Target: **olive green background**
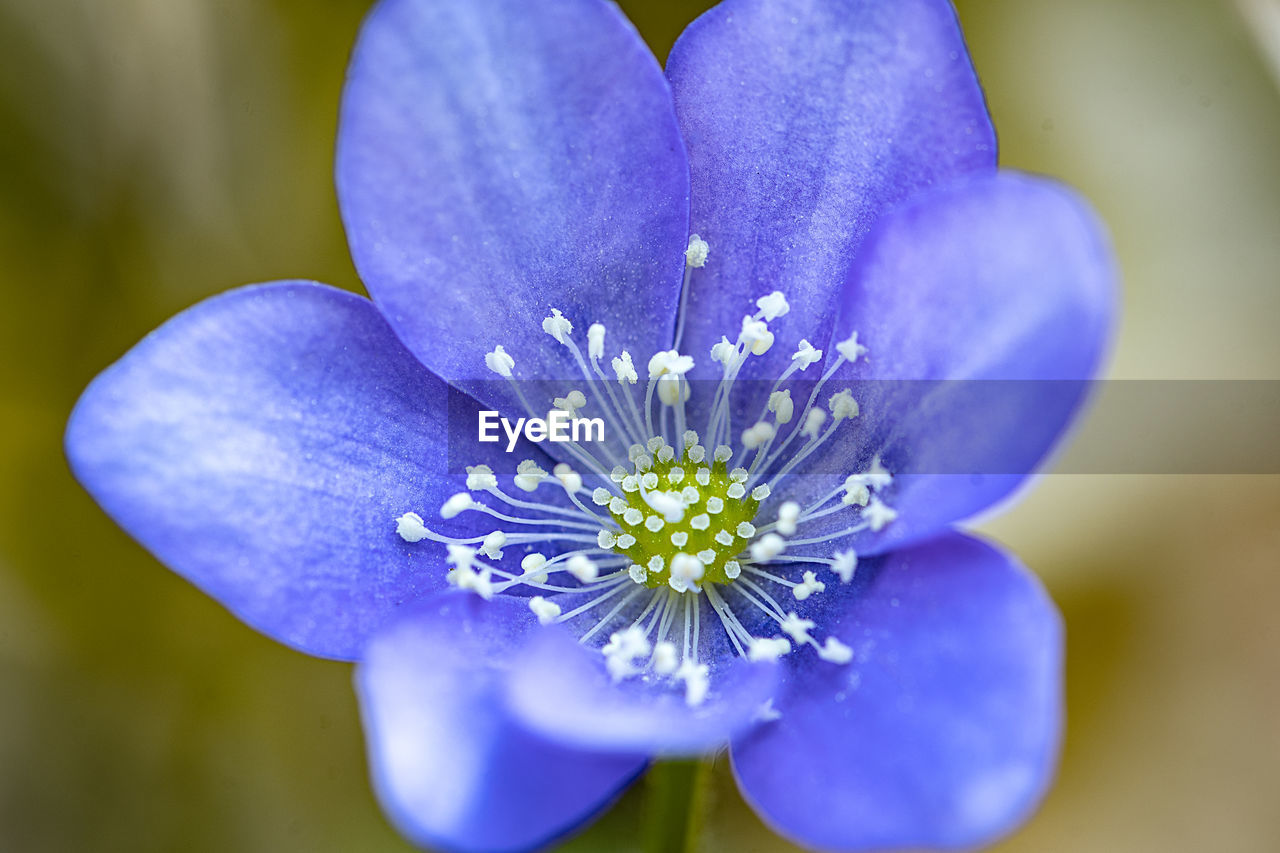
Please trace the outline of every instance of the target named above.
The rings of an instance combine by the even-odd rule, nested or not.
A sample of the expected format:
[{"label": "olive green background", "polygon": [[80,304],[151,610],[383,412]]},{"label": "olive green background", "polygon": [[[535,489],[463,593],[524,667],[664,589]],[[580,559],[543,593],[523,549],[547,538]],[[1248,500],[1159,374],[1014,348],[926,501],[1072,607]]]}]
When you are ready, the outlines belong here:
[{"label": "olive green background", "polygon": [[[256,634],[153,560],[108,521],[70,479],[59,450],[66,413],[90,378],[168,316],[204,297],[243,283],[304,276],[359,290],[339,222],[331,179],[333,137],[345,61],[367,1],[345,0],[0,0],[0,824],[0,851],[405,851],[370,795],[349,666],[305,658]],[[1048,476],[1012,511],[983,526],[1041,574],[1066,615],[1069,723],[1060,780],[1038,815],[1000,850],[1259,851],[1280,848],[1280,477]],[[1056,175],[1084,190],[1111,226],[1125,278],[1124,317],[1110,375],[1131,378],[1280,378],[1280,12],[1270,0],[967,0],[959,8],[1001,138],[1003,165]],[[664,768],[663,784],[645,780],[572,845],[576,850],[664,848],[688,778]],[[692,849],[786,850],[740,800],[723,756],[696,778]],[[701,5],[631,0],[624,7],[660,56]],[[1188,436],[1212,457],[1213,435]]]}]

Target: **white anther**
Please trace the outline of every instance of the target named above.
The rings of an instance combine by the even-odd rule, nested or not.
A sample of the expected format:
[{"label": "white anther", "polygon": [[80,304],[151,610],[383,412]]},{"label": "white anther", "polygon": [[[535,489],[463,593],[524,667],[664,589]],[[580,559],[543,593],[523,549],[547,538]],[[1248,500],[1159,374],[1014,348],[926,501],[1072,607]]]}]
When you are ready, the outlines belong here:
[{"label": "white anther", "polygon": [[851,363],[854,363],[868,351],[867,347],[863,346],[858,343],[858,334],[856,331],[851,334],[849,338],[837,344],[836,347],[838,353]]},{"label": "white anther", "polygon": [[715,541],[723,546],[729,546],[733,544],[734,540],[733,534],[726,530],[721,529],[715,536]]},{"label": "white anther", "polygon": [[615,682],[634,675],[640,671],[634,665],[634,660],[649,655],[651,647],[644,631],[637,626],[632,626],[612,634],[609,641],[601,650],[606,660],[606,668]]},{"label": "white anther", "polygon": [[492,371],[505,378],[511,378],[515,362],[513,358],[507,353],[502,345],[497,345],[493,351],[485,354],[484,358],[486,366]]},{"label": "white anther", "polygon": [[767,484],[763,484],[752,489],[751,496],[752,500],[759,502],[766,500],[771,495],[771,489]]},{"label": "white anther", "polygon": [[446,562],[457,567],[459,569],[470,569],[474,562],[476,550],[467,546],[455,544],[446,544]]},{"label": "white anther", "polygon": [[673,446],[665,445],[658,451],[657,456],[658,461],[664,463],[669,463],[673,461],[675,453]]},{"label": "white anther", "polygon": [[581,554],[575,554],[566,562],[566,569],[570,574],[583,583],[594,581],[598,576],[598,567],[591,559]]},{"label": "white anther", "polygon": [[569,493],[576,493],[582,489],[583,481],[581,475],[574,471],[567,463],[559,463],[553,469],[554,476]]},{"label": "white anther", "polygon": [[802,507],[796,502],[792,501],[786,501],[779,507],[776,525],[778,532],[784,536],[791,536],[796,532],[798,519]]},{"label": "white anther", "polygon": [[680,548],[684,547],[687,543],[688,539],[688,533],[684,531],[676,531],[671,534],[670,539],[671,542],[675,547]]},{"label": "white anther", "polygon": [[847,418],[854,417],[859,414],[859,407],[850,389],[844,389],[831,397],[829,401],[828,406],[834,418],[838,422]]},{"label": "white anther", "polygon": [[477,505],[468,493],[464,492],[460,492],[453,495],[443,504],[440,510],[440,514],[443,519],[452,519],[462,512],[471,509]]},{"label": "white anther", "polygon": [[547,563],[547,558],[542,553],[532,552],[523,557],[520,564],[523,572],[527,574],[536,573]]},{"label": "white anther", "polygon": [[593,323],[588,330],[588,354],[590,359],[595,360],[603,359],[604,354],[604,342],[606,330],[604,325],[599,323]]},{"label": "white anther", "polygon": [[648,572],[644,566],[637,564],[631,564],[628,569],[628,573],[633,582],[639,585],[643,585],[647,582]]},{"label": "white anther", "polygon": [[778,720],[782,717],[781,712],[774,708],[772,696],[759,705],[754,716],[754,721],[761,723],[766,723]]},{"label": "white anther", "polygon": [[780,628],[798,643],[803,644],[808,643],[811,638],[809,631],[816,627],[816,622],[799,617],[795,612],[790,612],[780,623]]},{"label": "white anther", "polygon": [[749,549],[752,559],[757,562],[765,562],[774,558],[783,553],[786,544],[782,537],[772,533],[768,533],[752,544]]},{"label": "white anther", "polygon": [[396,531],[406,542],[415,543],[427,537],[428,531],[421,516],[413,512],[408,512],[396,519]]},{"label": "white anther", "polygon": [[825,588],[825,584],[817,579],[814,571],[804,571],[802,578],[802,582],[793,588],[792,592],[795,599],[801,601],[805,600],[815,593],[822,592]]},{"label": "white anther", "polygon": [[841,500],[843,504],[852,506],[853,505],[864,507],[868,504],[870,497],[870,492],[866,485],[858,479],[861,475],[851,475],[851,477],[846,479],[845,488],[845,493]]},{"label": "white anther", "polygon": [[818,650],[817,654],[821,659],[838,664],[847,664],[853,659],[853,650],[834,637],[828,636],[823,647]]},{"label": "white anther", "polygon": [[699,551],[696,556],[703,564],[708,566],[715,560],[716,554],[714,550],[709,548]]},{"label": "white anther", "polygon": [[638,472],[645,472],[652,468],[653,464],[653,458],[645,453],[640,453],[632,460]]},{"label": "white anther", "polygon": [[624,550],[628,549],[635,545],[637,540],[634,536],[628,533],[621,533],[617,539],[617,548]]},{"label": "white anther", "polygon": [[727,445],[718,445],[714,451],[713,458],[715,462],[726,462],[733,457],[733,451],[731,447]]},{"label": "white anther", "polygon": [[677,649],[674,643],[667,641],[660,641],[655,646],[653,656],[653,667],[656,674],[663,675],[669,675],[675,672],[679,664]]},{"label": "white anther", "polygon": [[[677,523],[684,519],[685,507],[683,496],[678,493],[657,491],[645,492],[644,498],[649,507],[659,513],[666,522]],[[654,531],[661,528],[661,524],[658,528],[650,527]]]},{"label": "white anther", "polygon": [[769,330],[765,322],[747,316],[743,318],[740,340],[746,344],[750,352],[756,355],[763,355],[770,349],[774,341],[774,335]]},{"label": "white anther", "polygon": [[630,384],[635,384],[638,380],[638,374],[634,366],[631,356],[628,351],[623,350],[620,356],[612,359],[611,364],[613,370],[619,383],[626,382]]},{"label": "white anther", "polygon": [[627,470],[620,465],[616,465],[610,472],[610,480],[619,485],[627,475]]},{"label": "white anther", "polygon": [[667,351],[661,351],[653,355],[648,363],[648,379],[655,379],[668,374],[682,376],[690,371],[695,366],[692,356],[682,355],[675,349]]},{"label": "white anther", "polygon": [[753,662],[773,662],[791,651],[791,644],[787,639],[780,637],[775,638],[750,638],[748,645],[748,659]]},{"label": "white anther", "polygon": [[680,493],[681,497],[686,507],[696,504],[700,498],[700,494],[694,486],[685,486]]},{"label": "white anther", "polygon": [[685,253],[686,265],[692,268],[701,268],[705,265],[709,252],[709,244],[703,240],[696,234],[692,234],[689,239],[688,245]]},{"label": "white anther", "polygon": [[525,460],[518,464],[514,482],[517,488],[527,492],[533,492],[544,479],[548,476],[546,471],[542,469],[532,460]]},{"label": "white anther", "polygon": [[698,469],[695,473],[695,479],[698,484],[705,487],[709,485],[710,475],[710,469],[704,467]]},{"label": "white anther", "polygon": [[749,476],[749,472],[746,468],[738,467],[729,472],[729,479],[734,482],[739,483],[745,483]]},{"label": "white anther", "polygon": [[723,568],[726,578],[730,580],[736,579],[741,574],[741,566],[739,562],[735,560],[730,560],[725,563]]},{"label": "white anther", "polygon": [[653,436],[646,442],[646,449],[651,453],[656,453],[658,450],[666,445],[665,439],[661,436]]},{"label": "white anther", "polygon": [[794,405],[789,390],[785,389],[771,393],[768,402],[768,410],[775,413],[775,419],[778,424],[785,424],[790,422],[794,415]]},{"label": "white anther", "polygon": [[756,304],[766,321],[771,321],[788,313],[790,307],[782,291],[774,291],[769,294],[756,300]]},{"label": "white anther", "polygon": [[566,396],[553,398],[553,406],[557,409],[567,412],[571,416],[575,415],[577,411],[584,407],[586,403],[586,396],[579,390],[571,390]]},{"label": "white anther", "polygon": [[597,543],[600,548],[605,549],[612,549],[616,543],[616,534],[610,531],[602,530],[597,533]]},{"label": "white anther", "polygon": [[744,521],[737,524],[736,531],[738,537],[749,540],[756,534],[756,527],[750,522]]},{"label": "white anther", "polygon": [[466,487],[470,490],[486,490],[497,487],[498,481],[491,468],[486,465],[466,466]]},{"label": "white anther", "polygon": [[657,377],[657,395],[661,403],[667,406],[674,406],[683,399],[688,400],[690,396],[690,388],[688,382],[682,379],[679,374],[667,373]]},{"label": "white anther", "polygon": [[801,431],[803,435],[811,439],[816,438],[827,418],[826,412],[819,408],[814,408],[809,411]]},{"label": "white anther", "polygon": [[640,478],[640,482],[645,489],[648,490],[656,489],[658,482],[658,477],[655,472],[649,471]]},{"label": "white anther", "polygon": [[803,371],[809,366],[821,360],[823,354],[823,350],[815,349],[807,340],[801,339],[797,352],[793,354],[792,359],[798,370]]},{"label": "white anther", "polygon": [[705,513],[697,515],[690,519],[689,524],[694,530],[703,531],[708,529],[710,525],[710,517]]},{"label": "white anther", "polygon": [[883,467],[879,455],[876,455],[873,459],[870,467],[866,473],[862,475],[865,479],[867,485],[872,489],[878,491],[888,487],[892,482],[893,478],[890,472]]},{"label": "white anther", "polygon": [[696,444],[687,447],[686,454],[688,461],[697,464],[703,462],[706,456],[706,450],[703,446]]},{"label": "white anther", "polygon": [[478,573],[468,568],[459,568],[449,573],[447,579],[459,589],[473,591],[482,598],[487,600],[493,597],[494,592],[491,581],[491,569],[483,568]]},{"label": "white anther", "polygon": [[686,472],[684,468],[675,465],[668,473],[668,480],[674,484],[678,484],[684,480]]},{"label": "white anther", "polygon": [[665,567],[665,560],[659,555],[650,556],[647,566],[649,572],[656,574],[662,572]]},{"label": "white anther", "polygon": [[559,344],[564,344],[566,337],[572,333],[573,325],[569,319],[563,316],[560,310],[552,308],[552,315],[542,320],[542,327],[544,331],[555,339]]},{"label": "white anther", "polygon": [[775,429],[773,425],[767,422],[761,421],[746,430],[742,433],[742,444],[747,450],[757,449],[775,436]]},{"label": "white anther", "polygon": [[688,449],[698,444],[699,437],[697,432],[693,430],[685,430],[682,435],[682,446]]},{"label": "white anther", "polygon": [[710,353],[713,360],[721,363],[726,366],[730,366],[736,362],[738,358],[738,352],[736,346],[732,343],[723,335],[721,340],[712,346]]},{"label": "white anther", "polygon": [[857,565],[857,555],[853,549],[838,551],[832,556],[831,570],[838,575],[843,583],[849,583],[853,578]]},{"label": "white anther", "polygon": [[745,488],[742,483],[734,482],[726,490],[726,496],[732,499],[739,499],[743,498],[746,492]]},{"label": "white anther", "polygon": [[898,512],[877,499],[872,499],[868,505],[862,510],[862,516],[873,532],[878,532],[898,517]]},{"label": "white anther", "polygon": [[611,513],[616,515],[624,513],[628,507],[628,505],[625,500],[616,496],[611,498],[608,504],[609,510]]},{"label": "white anther", "polygon": [[592,493],[592,500],[595,505],[600,506],[605,506],[609,504],[613,496],[608,490],[602,487],[596,487]]},{"label": "white anther", "polygon": [[650,531],[655,533],[661,530],[665,524],[664,520],[661,516],[655,515],[645,518],[644,526]]},{"label": "white anther", "polygon": [[695,585],[703,577],[705,570],[703,562],[696,557],[681,551],[672,557],[670,566],[668,584],[678,592],[686,592]]},{"label": "white anther", "polygon": [[478,551],[489,559],[498,560],[502,559],[503,553],[502,548],[507,544],[507,538],[506,533],[500,530],[495,530],[486,535]]},{"label": "white anther", "polygon": [[623,521],[630,526],[634,526],[640,524],[643,519],[643,512],[637,508],[631,507],[626,510],[623,514]]},{"label": "white anther", "polygon": [[681,664],[674,674],[675,678],[685,682],[686,690],[686,703],[691,707],[695,707],[701,704],[705,699],[709,690],[710,681],[709,676],[709,667],[705,664],[698,664],[686,658]]},{"label": "white anther", "polygon": [[629,475],[624,478],[620,484],[624,492],[633,493],[639,489],[639,480],[637,476],[633,475]]},{"label": "white anther", "polygon": [[544,625],[551,624],[561,615],[561,607],[553,601],[548,600],[542,596],[534,596],[528,600],[528,606],[537,618],[540,624]]},{"label": "white anther", "polygon": [[706,509],[709,514],[718,514],[722,512],[724,508],[724,504],[723,499],[715,496],[710,496],[706,502]]}]

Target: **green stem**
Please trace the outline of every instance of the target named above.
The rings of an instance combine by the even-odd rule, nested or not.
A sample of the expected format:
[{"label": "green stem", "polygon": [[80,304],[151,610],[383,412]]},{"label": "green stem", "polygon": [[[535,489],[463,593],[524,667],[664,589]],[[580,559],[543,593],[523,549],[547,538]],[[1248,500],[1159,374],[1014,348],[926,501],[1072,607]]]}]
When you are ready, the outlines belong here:
[{"label": "green stem", "polygon": [[706,804],[706,791],[709,785],[711,765],[709,761],[683,760],[658,762],[646,776],[646,793],[645,850],[651,853],[676,853],[680,851],[695,851]]}]

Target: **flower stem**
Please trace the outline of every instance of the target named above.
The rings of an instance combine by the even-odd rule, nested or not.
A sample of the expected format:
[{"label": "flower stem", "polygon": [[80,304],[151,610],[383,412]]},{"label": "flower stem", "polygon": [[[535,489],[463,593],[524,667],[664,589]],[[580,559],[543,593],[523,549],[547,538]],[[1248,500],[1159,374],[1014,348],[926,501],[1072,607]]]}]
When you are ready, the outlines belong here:
[{"label": "flower stem", "polygon": [[697,850],[702,821],[705,814],[711,767],[710,761],[690,760],[657,762],[652,768],[645,779],[646,791],[645,850],[651,853],[675,853]]}]

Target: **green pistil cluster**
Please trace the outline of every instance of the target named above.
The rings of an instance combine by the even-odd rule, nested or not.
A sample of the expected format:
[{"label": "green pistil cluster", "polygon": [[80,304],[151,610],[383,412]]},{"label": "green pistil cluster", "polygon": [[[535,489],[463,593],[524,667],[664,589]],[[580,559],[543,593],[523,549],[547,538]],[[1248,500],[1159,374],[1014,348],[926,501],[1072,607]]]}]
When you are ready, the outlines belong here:
[{"label": "green pistil cluster", "polygon": [[[725,461],[709,460],[701,447],[691,447],[675,460],[674,451],[668,444],[654,456],[642,454],[635,459],[635,471],[622,482],[625,498],[611,501],[608,509],[622,530],[612,549],[648,570],[646,585],[654,589],[667,583],[673,558],[681,553],[696,557],[703,565],[703,582],[730,583],[740,572],[735,558],[745,550],[757,532],[752,522],[765,495],[746,489],[747,472],[741,468],[730,471]],[[644,494],[663,493],[663,497],[651,504]],[[684,512],[662,511],[658,507],[680,506]],[[679,515],[679,521],[667,520]]]}]

